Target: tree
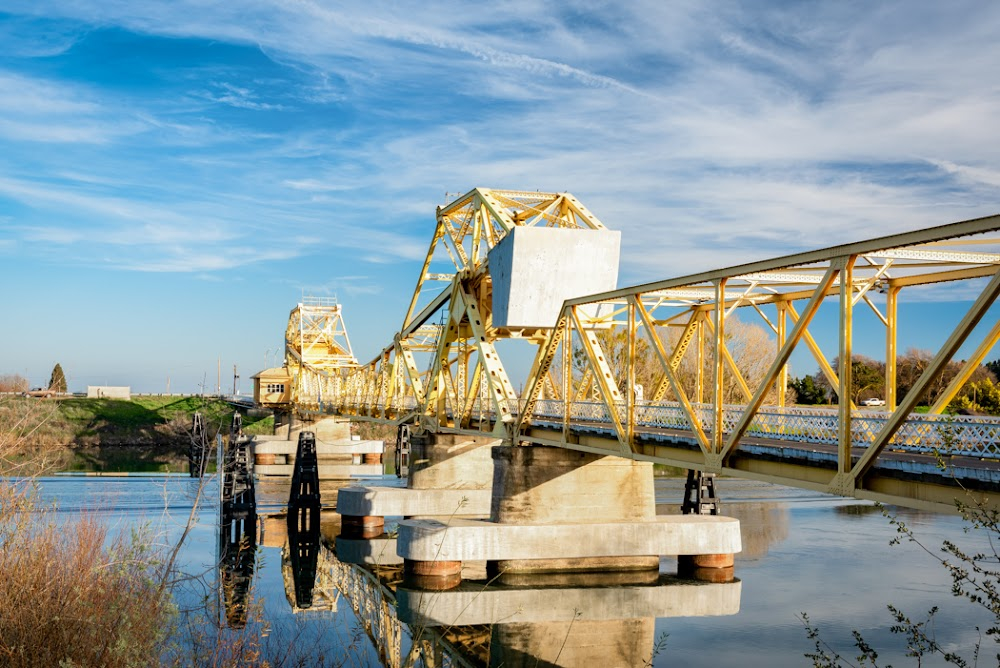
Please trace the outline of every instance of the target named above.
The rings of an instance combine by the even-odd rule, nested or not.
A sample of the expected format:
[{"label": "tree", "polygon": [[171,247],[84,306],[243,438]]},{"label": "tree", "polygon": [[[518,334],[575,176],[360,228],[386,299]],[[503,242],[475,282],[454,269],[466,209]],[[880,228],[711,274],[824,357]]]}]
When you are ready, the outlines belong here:
[{"label": "tree", "polygon": [[789,383],[790,387],[794,390],[797,396],[796,401],[797,404],[812,405],[825,403],[827,399],[827,394],[825,389],[817,384],[813,376],[806,376],[800,379],[794,379]]},{"label": "tree", "polygon": [[984,413],[992,415],[1000,415],[1000,385],[988,378],[977,381],[971,381],[964,387],[962,392],[949,404],[948,410],[952,412],[968,411],[974,413]]},{"label": "tree", "polygon": [[[897,358],[897,397],[902,398],[915,385],[924,371],[929,365],[933,357],[930,351],[920,349],[910,348],[902,355]],[[920,400],[921,404],[931,404],[939,398],[952,380],[961,370],[963,362],[953,361],[948,363],[938,376],[927,388]],[[979,366],[972,374],[969,379],[969,384],[988,379],[992,380],[996,378],[990,365],[995,363],[990,363],[985,366]]]},{"label": "tree", "polygon": [[62,368],[60,364],[56,362],[51,374],[48,389],[61,393],[67,392],[67,382]]},{"label": "tree", "polygon": [[[861,355],[852,355],[852,384],[849,398],[857,404],[863,399],[875,397],[880,398],[884,395],[885,387],[885,366],[883,362]],[[817,374],[814,378],[818,386],[828,392],[829,397],[839,400],[837,393],[838,388],[832,387],[825,375]],[[835,371],[839,369],[839,356],[830,363]]]},{"label": "tree", "polygon": [[0,376],[0,393],[19,393],[27,391],[30,387],[27,379],[17,374],[5,374]]}]

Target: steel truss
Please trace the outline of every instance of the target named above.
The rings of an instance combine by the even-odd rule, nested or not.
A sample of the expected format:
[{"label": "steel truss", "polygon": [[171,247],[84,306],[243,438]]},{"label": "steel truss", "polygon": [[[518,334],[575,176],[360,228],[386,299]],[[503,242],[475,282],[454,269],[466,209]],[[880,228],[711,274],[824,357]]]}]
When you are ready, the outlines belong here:
[{"label": "steel truss", "polygon": [[[650,460],[712,472],[725,472],[850,496],[916,505],[953,505],[954,489],[940,490],[908,481],[893,483],[871,474],[884,451],[909,446],[996,458],[1000,436],[1000,419],[941,417],[943,411],[1000,338],[1000,324],[991,309],[1000,291],[1000,216],[993,216],[568,300],[535,359],[517,425],[516,439]],[[909,392],[901,400],[896,394],[896,345],[899,332],[898,306],[901,293],[946,282],[959,282],[975,300]],[[887,412],[861,411],[851,400],[855,307],[870,308],[885,327]],[[840,399],[835,415],[819,411],[805,420],[802,409],[786,409],[787,364],[792,351],[805,344]],[[776,346],[767,371],[756,384],[743,377],[727,347],[726,324],[735,313],[750,313],[775,334]],[[752,460],[741,456],[750,437],[836,444],[836,471]],[[913,415],[917,402],[975,331],[979,342],[959,374],[925,415]],[[808,328],[824,303],[837,306],[838,369],[832,368]],[[640,344],[654,355],[661,374],[649,401],[619,387],[634,388]],[[579,398],[593,399],[600,415],[592,420],[609,424],[611,437],[580,438],[571,427],[581,419]],[[681,449],[649,444],[649,427],[688,431],[697,449]],[[625,359],[615,369],[601,343],[602,331],[614,331],[624,340]],[[680,363],[697,356],[694,397],[677,374]],[[737,388],[746,403],[727,406],[725,388]],[[547,413],[549,428],[540,430],[532,424]],[[679,328],[680,336],[663,336],[666,328]],[[873,294],[885,294],[885,305],[876,304]],[[977,325],[991,319],[985,335]]]},{"label": "steel truss", "polygon": [[349,375],[339,410],[362,418],[399,423],[415,419],[438,431],[485,431],[509,437],[518,409],[518,398],[496,350],[494,342],[507,338],[524,338],[540,344],[545,330],[497,328],[491,321],[492,284],[486,254],[519,225],[602,230],[605,226],[570,194],[491,190],[478,187],[437,210],[436,228],[401,329],[379,356]]},{"label": "steel truss", "polygon": [[[324,411],[387,423],[419,422],[435,432],[490,433],[513,443],[537,443],[653,461],[709,472],[724,472],[849,496],[936,508],[952,505],[956,488],[907,480],[889,480],[876,470],[886,450],[928,450],[996,458],[1000,441],[1000,419],[943,417],[942,413],[1000,338],[1000,323],[991,311],[1000,289],[1000,216],[981,218],[567,300],[552,327],[512,330],[492,326],[492,285],[486,254],[517,226],[549,226],[599,230],[605,227],[571,195],[475,189],[438,209],[435,231],[402,325],[391,344],[366,365],[347,362],[324,375],[328,385],[299,394],[298,405],[325,403]],[[896,361],[901,296],[920,304],[921,292],[957,285],[973,302],[905,398],[898,396]],[[851,399],[855,315],[861,309],[872,312],[885,329],[885,411],[875,413],[855,406]],[[834,413],[787,407],[788,359],[804,345],[840,399]],[[762,372],[751,378],[741,371],[727,336],[735,315],[760,322],[774,335],[774,347]],[[539,346],[524,393],[518,398],[496,350],[496,341],[518,337]],[[782,457],[748,457],[760,441],[829,444],[835,465],[780,461]],[[927,415],[912,415],[918,400],[967,342],[976,347]],[[836,309],[837,349],[824,352],[813,332],[818,312]],[[640,393],[637,381],[639,365],[653,357],[659,376]],[[300,388],[311,387],[314,364],[296,366]],[[1000,487],[1000,478],[991,472],[984,488]],[[829,365],[828,352],[840,360],[837,369]],[[288,332],[298,331],[293,310]],[[289,366],[300,359],[289,353]]]},{"label": "steel truss", "polygon": [[341,392],[344,372],[358,365],[353,353],[343,318],[341,305],[332,299],[307,297],[290,312],[285,337],[285,365],[292,379],[292,402],[300,407],[315,409],[322,407],[325,398],[338,396]]}]

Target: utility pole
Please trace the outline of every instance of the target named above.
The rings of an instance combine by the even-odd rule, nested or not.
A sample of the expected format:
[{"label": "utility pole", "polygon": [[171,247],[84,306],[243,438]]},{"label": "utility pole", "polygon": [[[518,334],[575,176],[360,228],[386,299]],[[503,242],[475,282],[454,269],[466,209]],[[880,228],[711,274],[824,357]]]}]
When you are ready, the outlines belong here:
[{"label": "utility pole", "polygon": [[239,376],[237,372],[237,366],[235,363],[233,366],[233,393],[234,397],[239,393],[237,392]]},{"label": "utility pole", "polygon": [[221,396],[221,355],[217,361],[217,389],[216,396]]}]

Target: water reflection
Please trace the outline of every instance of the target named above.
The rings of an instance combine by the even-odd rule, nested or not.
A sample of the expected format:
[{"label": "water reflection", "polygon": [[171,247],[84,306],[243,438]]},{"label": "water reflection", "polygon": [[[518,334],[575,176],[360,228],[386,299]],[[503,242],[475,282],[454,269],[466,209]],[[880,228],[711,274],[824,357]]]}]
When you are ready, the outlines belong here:
[{"label": "water reflection", "polygon": [[296,608],[307,609],[312,606],[320,536],[320,511],[321,503],[319,485],[317,456],[314,436],[310,433],[302,433],[298,442],[295,467],[293,473],[286,517],[288,540],[287,552],[293,578],[294,600]]},{"label": "water reflection", "polygon": [[[742,552],[737,555],[737,560],[750,560],[765,557],[772,547],[788,538],[790,521],[789,504],[787,500],[756,500],[757,494],[773,494],[765,483],[755,483],[751,481],[736,481],[730,478],[724,478],[715,482],[722,500],[720,514],[740,520]],[[658,515],[681,514],[681,503],[672,499],[681,499],[686,492],[684,479],[679,478],[660,478],[655,481],[657,498],[656,511]]]},{"label": "water reflection", "polygon": [[257,525],[258,519],[253,476],[250,465],[249,442],[244,438],[239,437],[238,422],[234,421],[234,429],[228,442],[219,446],[218,461],[222,462],[220,477],[220,505],[219,536],[217,560],[219,571],[219,587],[228,626],[241,630],[246,626],[248,614],[248,601],[256,563]]},{"label": "water reflection", "polygon": [[[584,573],[517,576],[487,579],[485,562],[467,564],[461,585],[447,592],[426,591],[404,584],[402,565],[344,563],[335,551],[346,544],[358,553],[362,540],[335,535],[339,516],[329,511],[322,513],[323,531],[318,531],[319,512],[304,524],[298,508],[290,506],[285,522],[288,532],[283,568],[286,594],[294,610],[307,600],[315,607],[320,600],[331,606],[339,600],[351,608],[380,660],[385,667],[454,665],[509,666],[646,665],[652,660],[656,645],[655,626],[656,618],[732,615],[740,611],[741,581],[712,584],[660,573]],[[366,549],[369,555],[390,537],[382,536]]]},{"label": "water reflection", "polygon": [[248,614],[248,600],[252,584],[256,561],[257,535],[257,516],[254,507],[233,511],[230,506],[228,513],[224,512],[220,526],[218,557],[219,581],[220,591],[227,624],[230,628],[241,629],[246,626]]}]

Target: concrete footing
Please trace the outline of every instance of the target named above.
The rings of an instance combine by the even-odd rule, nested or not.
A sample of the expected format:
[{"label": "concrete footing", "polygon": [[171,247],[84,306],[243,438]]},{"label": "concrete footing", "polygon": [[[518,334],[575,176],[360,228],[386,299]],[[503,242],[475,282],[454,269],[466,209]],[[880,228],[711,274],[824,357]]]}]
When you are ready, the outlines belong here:
[{"label": "concrete footing", "polygon": [[[321,480],[344,479],[367,476],[379,476],[385,471],[381,463],[385,442],[370,440],[365,441],[343,438],[337,440],[316,442],[318,465],[318,475]],[[293,473],[297,441],[290,441],[273,437],[255,437],[252,447],[255,465],[254,472],[259,477],[290,477]]]},{"label": "concrete footing", "polygon": [[631,570],[630,557],[641,557],[645,568],[658,568],[660,555],[731,555],[742,550],[738,519],[720,516],[674,515],[657,517],[647,522],[600,522],[556,524],[501,524],[487,521],[455,519],[447,523],[435,520],[405,520],[400,523],[397,540],[397,554],[408,561],[449,561],[482,560],[504,564],[503,572],[519,572],[593,570],[586,562],[577,567],[575,560],[599,559],[599,569]]},{"label": "concrete footing", "polygon": [[[460,585],[462,562],[486,562],[492,575],[605,571],[658,573],[661,555],[680,555],[679,567],[708,581],[733,581],[733,555],[741,550],[739,521],[729,517],[696,515],[656,516],[652,464],[552,447],[490,446],[487,440],[430,434],[415,438],[408,488],[349,487],[338,491],[338,510],[344,517],[344,526],[374,526],[373,517],[400,516],[411,518],[400,522],[395,552],[404,561],[408,582],[439,591]],[[489,520],[474,520],[462,516],[485,516],[488,508]],[[491,485],[486,486],[483,471],[491,472]]]}]

